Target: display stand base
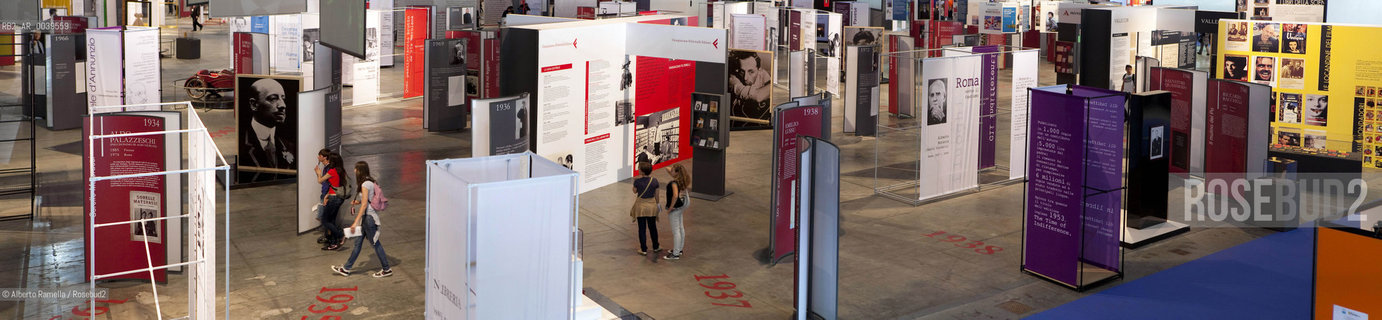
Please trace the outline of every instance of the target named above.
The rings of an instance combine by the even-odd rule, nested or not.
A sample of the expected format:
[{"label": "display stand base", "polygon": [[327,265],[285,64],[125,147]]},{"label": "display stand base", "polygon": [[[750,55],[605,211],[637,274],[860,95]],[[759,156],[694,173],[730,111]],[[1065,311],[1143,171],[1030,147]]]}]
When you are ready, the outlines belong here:
[{"label": "display stand base", "polygon": [[1124,239],[1121,244],[1124,248],[1133,249],[1169,238],[1189,231],[1190,229],[1187,224],[1171,221],[1164,221],[1166,222],[1142,229],[1136,229],[1128,227],[1124,227]]},{"label": "display stand base", "polygon": [[720,200],[733,194],[733,192],[727,192],[723,195],[715,195],[699,193],[694,191],[689,194],[693,198],[711,201],[716,202]]}]

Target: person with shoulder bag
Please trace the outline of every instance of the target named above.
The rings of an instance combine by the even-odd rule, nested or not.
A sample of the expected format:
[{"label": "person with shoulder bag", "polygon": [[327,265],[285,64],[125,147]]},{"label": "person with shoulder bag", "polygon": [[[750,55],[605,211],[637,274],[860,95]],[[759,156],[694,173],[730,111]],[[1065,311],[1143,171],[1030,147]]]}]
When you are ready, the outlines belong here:
[{"label": "person with shoulder bag", "polygon": [[344,239],[343,229],[337,223],[339,209],[344,201],[342,185],[346,182],[346,178],[342,173],[342,161],[341,156],[327,149],[321,149],[318,155],[318,160],[324,164],[318,175],[318,181],[322,183],[324,187],[322,205],[317,218],[322,223],[322,227],[325,234],[322,250],[338,250]]},{"label": "person with shoulder bag", "polygon": [[645,237],[650,231],[653,244],[653,253],[661,251],[656,223],[659,210],[656,194],[659,184],[657,180],[651,177],[652,169],[651,163],[646,161],[637,162],[637,168],[642,175],[633,182],[633,189],[636,199],[630,211],[630,215],[639,228],[639,242],[640,248],[638,252],[641,255],[647,255],[647,241]]},{"label": "person with shoulder bag", "polygon": [[690,204],[689,190],[691,185],[691,178],[684,166],[679,163],[666,168],[666,172],[673,178],[666,185],[666,203],[665,207],[668,212],[669,222],[673,235],[673,247],[663,259],[678,260],[682,256],[685,238],[685,232],[683,222],[683,214]]},{"label": "person with shoulder bag", "polygon": [[370,240],[375,251],[376,257],[380,262],[381,270],[372,274],[374,278],[390,277],[393,273],[389,265],[387,256],[380,240],[379,227],[382,224],[378,214],[377,205],[371,205],[372,199],[382,199],[382,197],[373,197],[382,191],[371,174],[368,164],[364,160],[355,164],[355,175],[359,185],[359,197],[351,203],[357,206],[354,221],[350,228],[360,228],[361,236],[356,237],[353,250],[345,264],[341,266],[331,266],[332,271],[342,276],[349,276],[366,238]]}]

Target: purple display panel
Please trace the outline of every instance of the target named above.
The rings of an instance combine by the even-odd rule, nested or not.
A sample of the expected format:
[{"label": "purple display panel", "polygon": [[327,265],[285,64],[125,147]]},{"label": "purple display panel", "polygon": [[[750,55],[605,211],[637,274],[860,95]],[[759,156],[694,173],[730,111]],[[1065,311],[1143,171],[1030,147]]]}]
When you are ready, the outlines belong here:
[{"label": "purple display panel", "polygon": [[1056,92],[1034,89],[1029,91],[1031,107],[1029,115],[1029,155],[1028,159],[1029,181],[1026,186],[1023,264],[1024,269],[1072,286],[1077,285],[1081,228],[1080,218],[1083,201],[1084,166],[1080,165],[1083,159],[1085,130],[1083,98]]},{"label": "purple display panel", "polygon": [[[998,99],[997,95],[998,73],[998,54],[983,54],[982,59],[981,89],[980,128],[983,139],[980,142],[979,155],[978,159],[979,163],[978,168],[983,169],[995,167],[997,126],[996,121]],[[999,48],[995,46],[982,46],[971,49],[975,53],[990,53],[999,52]]]},{"label": "purple display panel", "polygon": [[1122,180],[1125,94],[1112,91],[1114,95],[1090,99],[1087,103],[1087,109],[1085,156],[1085,203],[1082,259],[1087,263],[1114,271],[1119,271],[1119,235],[1122,194]]}]

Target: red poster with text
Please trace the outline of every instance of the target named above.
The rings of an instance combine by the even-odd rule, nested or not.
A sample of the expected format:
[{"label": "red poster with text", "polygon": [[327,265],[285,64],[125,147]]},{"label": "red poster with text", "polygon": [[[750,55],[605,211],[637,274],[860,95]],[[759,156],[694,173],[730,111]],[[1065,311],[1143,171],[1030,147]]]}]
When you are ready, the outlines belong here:
[{"label": "red poster with text", "polygon": [[404,14],[405,18],[404,23],[405,35],[404,44],[405,66],[403,98],[419,97],[423,95],[425,90],[424,76],[425,62],[425,44],[430,35],[429,22],[430,10],[426,8],[407,8]]},{"label": "red poster with text", "polygon": [[1190,165],[1190,152],[1192,141],[1191,137],[1193,112],[1194,80],[1193,73],[1181,70],[1152,68],[1150,86],[1156,90],[1163,90],[1171,92],[1169,151],[1170,158],[1169,172],[1183,176],[1189,173]]},{"label": "red poster with text", "polygon": [[774,138],[775,144],[773,170],[774,182],[770,253],[770,262],[775,263],[796,252],[796,241],[794,203],[798,197],[797,176],[800,163],[798,157],[798,142],[800,136],[820,137],[823,108],[819,106],[803,106],[778,111],[774,115]]},{"label": "red poster with text", "polygon": [[1237,179],[1244,178],[1247,171],[1246,160],[1248,122],[1248,102],[1249,86],[1228,81],[1210,80],[1208,86],[1208,102],[1206,108],[1205,149],[1205,164],[1206,180],[1223,179]]},{"label": "red poster with text", "polygon": [[[888,92],[887,107],[889,113],[898,114],[899,109],[897,101],[900,101],[897,96],[899,87],[898,85],[888,85]],[[887,55],[888,62],[888,79],[892,79],[896,82],[898,69],[897,66],[899,62],[898,55]],[[886,52],[897,52],[901,35],[888,35],[887,45],[889,50]]]},{"label": "red poster with text", "polygon": [[[96,274],[109,274],[165,265],[166,261],[163,242],[166,223],[162,221],[108,226],[97,228],[94,235],[90,234],[90,222],[83,214],[83,228],[86,266],[82,268],[87,280],[91,280],[90,267],[94,264]],[[164,217],[165,208],[165,175],[150,176],[101,181],[95,183],[95,196],[83,189],[85,212],[90,212],[94,204],[95,223],[103,224]],[[93,144],[83,141],[85,158],[91,160],[83,162],[83,180],[90,181],[90,174],[101,177],[159,172],[165,169],[164,134],[99,139]],[[156,117],[123,115],[96,116],[91,122],[84,121],[83,138],[93,133],[103,135],[164,131],[164,119]],[[150,279],[150,272],[138,272],[105,279]],[[165,272],[158,270],[153,273],[154,280],[161,282],[167,281]],[[94,237],[95,247],[89,247]]]},{"label": "red poster with text", "polygon": [[484,44],[484,57],[482,60],[485,66],[483,76],[481,81],[483,89],[483,94],[482,98],[495,98],[500,96],[499,83],[501,77],[499,64],[501,60],[500,51],[500,42],[498,37],[483,40]]},{"label": "red poster with text", "polygon": [[635,145],[635,161],[647,160],[652,162],[655,170],[692,157],[692,149],[690,145],[692,110],[691,94],[695,88],[695,61],[638,56],[636,60],[634,104],[634,113],[636,117],[634,137]]},{"label": "red poster with text", "polygon": [[[234,52],[235,56],[233,61],[235,62],[233,67],[237,74],[254,74],[259,73],[254,69],[253,44],[253,37],[251,33],[245,32],[238,32],[233,35]],[[262,72],[267,72],[267,70],[262,70]]]}]

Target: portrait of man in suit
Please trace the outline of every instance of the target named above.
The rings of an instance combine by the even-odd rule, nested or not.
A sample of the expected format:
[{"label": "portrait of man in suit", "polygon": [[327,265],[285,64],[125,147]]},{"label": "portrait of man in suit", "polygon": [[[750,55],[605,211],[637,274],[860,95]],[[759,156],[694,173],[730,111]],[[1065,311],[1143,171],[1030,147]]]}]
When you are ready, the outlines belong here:
[{"label": "portrait of man in suit", "polygon": [[948,87],[947,86],[946,79],[942,78],[928,80],[928,92],[926,93],[928,104],[927,119],[927,125],[935,125],[947,123],[947,106],[946,104]]},{"label": "portrait of man in suit", "polygon": [[295,109],[297,86],[288,85],[293,89],[291,97],[286,90],[283,82],[298,83],[296,79],[283,79],[242,77],[236,80],[238,86],[236,96],[241,120],[239,129],[240,141],[238,166],[243,167],[282,169],[296,169],[296,133],[288,119],[290,109]]}]

